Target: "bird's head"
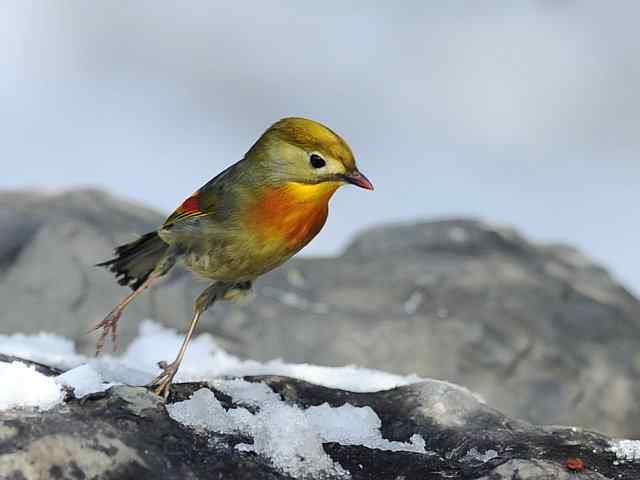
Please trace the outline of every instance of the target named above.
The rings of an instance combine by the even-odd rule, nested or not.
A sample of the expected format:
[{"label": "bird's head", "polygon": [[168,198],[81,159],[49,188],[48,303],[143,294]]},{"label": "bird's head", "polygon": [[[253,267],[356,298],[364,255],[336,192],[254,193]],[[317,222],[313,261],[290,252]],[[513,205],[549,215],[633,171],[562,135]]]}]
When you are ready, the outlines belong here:
[{"label": "bird's head", "polygon": [[336,187],[342,184],[349,183],[373,191],[373,185],[358,169],[351,149],[340,136],[320,123],[302,118],[284,118],[274,124],[260,137],[247,154],[246,158],[259,163],[264,174],[275,183],[289,182],[310,185],[325,184]]}]

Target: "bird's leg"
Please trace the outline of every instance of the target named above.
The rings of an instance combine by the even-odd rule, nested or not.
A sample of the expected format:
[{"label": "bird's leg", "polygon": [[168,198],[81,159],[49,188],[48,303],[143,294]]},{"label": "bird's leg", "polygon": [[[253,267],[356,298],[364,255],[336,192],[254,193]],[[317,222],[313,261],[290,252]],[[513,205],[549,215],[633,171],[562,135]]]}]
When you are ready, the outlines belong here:
[{"label": "bird's leg", "polygon": [[162,396],[166,399],[168,396],[171,384],[178,371],[194,332],[197,324],[203,312],[207,310],[217,299],[231,299],[237,296],[234,292],[243,292],[249,290],[251,286],[251,282],[244,282],[236,284],[218,282],[209,286],[200,294],[195,303],[193,317],[178,354],[176,358],[172,363],[160,362],[159,365],[164,372],[154,379],[149,385],[155,387],[154,392],[157,396]]},{"label": "bird's leg", "polygon": [[168,272],[175,263],[177,259],[176,251],[170,250],[149,275],[147,279],[136,289],[121,300],[107,315],[104,319],[87,332],[88,333],[102,329],[102,331],[96,343],[96,350],[95,355],[98,356],[104,346],[107,337],[111,334],[114,352],[116,351],[117,345],[117,324],[125,309],[137,296],[148,288]]},{"label": "bird's leg", "polygon": [[104,319],[88,331],[91,332],[101,329],[103,329],[96,343],[96,350],[95,355],[98,356],[104,346],[107,337],[110,332],[115,351],[116,350],[117,330],[117,324],[123,312],[130,303],[141,293],[152,285],[161,276],[153,272],[138,288],[122,299],[107,315]]},{"label": "bird's leg", "polygon": [[175,360],[169,364],[163,361],[158,363],[159,366],[164,372],[150,382],[149,386],[157,387],[153,391],[157,396],[162,396],[166,399],[168,396],[171,384],[178,371],[194,332],[196,326],[202,313],[201,310],[196,309],[193,316],[189,329],[184,339],[178,354]]}]

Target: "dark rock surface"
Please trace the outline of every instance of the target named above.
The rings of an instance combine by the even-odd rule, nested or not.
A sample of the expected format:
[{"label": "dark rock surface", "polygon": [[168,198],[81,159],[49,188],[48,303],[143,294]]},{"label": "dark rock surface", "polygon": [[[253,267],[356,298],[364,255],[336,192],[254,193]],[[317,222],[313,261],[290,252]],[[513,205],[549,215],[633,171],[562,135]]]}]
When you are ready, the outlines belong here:
[{"label": "dark rock surface", "polygon": [[[640,463],[619,462],[612,452],[608,438],[595,433],[567,427],[540,427],[508,417],[478,401],[472,394],[454,385],[432,380],[377,393],[355,393],[322,387],[288,377],[246,377],[248,381],[265,383],[287,402],[305,408],[328,402],[333,408],[348,403],[372,408],[382,420],[382,436],[391,440],[406,441],[416,432],[425,439],[427,454],[388,451],[329,443],[323,444],[324,452],[350,472],[353,480],[472,479],[497,480],[568,479],[640,479]],[[67,399],[66,403],[45,412],[16,409],[0,413],[0,478],[22,480],[91,478],[96,479],[280,479],[291,478],[273,467],[268,459],[232,448],[235,444],[249,441],[244,438],[190,429],[172,420],[167,414],[162,400],[141,387],[116,386],[105,392],[79,400]],[[181,384],[175,386],[169,402],[184,400],[207,384]],[[227,395],[211,389],[226,410],[235,406]],[[577,459],[585,467],[578,472],[567,467],[568,459]]]},{"label": "dark rock surface", "polygon": [[[257,282],[255,300],[244,305],[216,304],[199,327],[218,336],[230,352],[261,360],[281,357],[288,361],[333,365],[353,364],[451,381],[471,388],[503,412],[537,423],[579,425],[618,436],[640,437],[640,373],[640,303],[602,268],[571,247],[535,244],[511,230],[471,220],[454,220],[374,228],[357,236],[343,254],[334,258],[296,258]],[[0,197],[0,333],[50,331],[76,339],[84,353],[92,350],[95,337],[83,335],[89,326],[101,319],[127,290],[118,286],[107,272],[91,265],[108,257],[115,246],[157,226],[164,216],[97,191],[77,191],[55,195],[4,193]],[[204,285],[182,270],[132,304],[120,325],[121,348],[136,335],[138,321],[149,316],[170,327],[185,328],[192,302]]]}]

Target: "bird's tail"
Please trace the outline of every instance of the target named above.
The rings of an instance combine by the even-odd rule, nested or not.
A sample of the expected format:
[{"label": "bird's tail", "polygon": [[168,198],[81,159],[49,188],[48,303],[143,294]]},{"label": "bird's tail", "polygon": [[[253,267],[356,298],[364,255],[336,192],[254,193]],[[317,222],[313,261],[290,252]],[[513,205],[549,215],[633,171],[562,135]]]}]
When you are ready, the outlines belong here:
[{"label": "bird's tail", "polygon": [[120,246],[115,249],[115,257],[102,263],[96,265],[105,267],[115,274],[119,284],[129,286],[134,290],[138,288],[149,276],[154,269],[163,258],[169,246],[159,237],[157,232],[154,231],[146,234],[134,241]]}]

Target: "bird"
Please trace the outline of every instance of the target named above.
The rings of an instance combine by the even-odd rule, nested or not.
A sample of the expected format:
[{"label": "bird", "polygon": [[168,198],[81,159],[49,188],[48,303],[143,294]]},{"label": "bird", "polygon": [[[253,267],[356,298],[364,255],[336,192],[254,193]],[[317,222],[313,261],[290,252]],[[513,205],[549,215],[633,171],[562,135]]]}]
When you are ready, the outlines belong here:
[{"label": "bird", "polygon": [[240,161],[228,167],[184,200],[159,228],[115,249],[114,257],[96,265],[108,268],[115,276],[119,284],[129,286],[132,290],[91,331],[101,331],[96,342],[96,356],[102,350],[107,338],[111,336],[115,351],[118,322],[126,308],[137,296],[156,283],[178,264],[210,283],[195,300],[192,318],[177,356],[172,363],[159,362],[162,373],[148,384],[155,394],[166,399],[201,316],[216,301],[233,299],[246,295],[257,278],[281,265],[308,244],[322,229],[327,219],[330,199],[339,187],[349,184],[373,191],[373,185],[358,168],[352,150],[342,137],[321,123],[306,118],[290,117],[277,121],[262,134]]}]

